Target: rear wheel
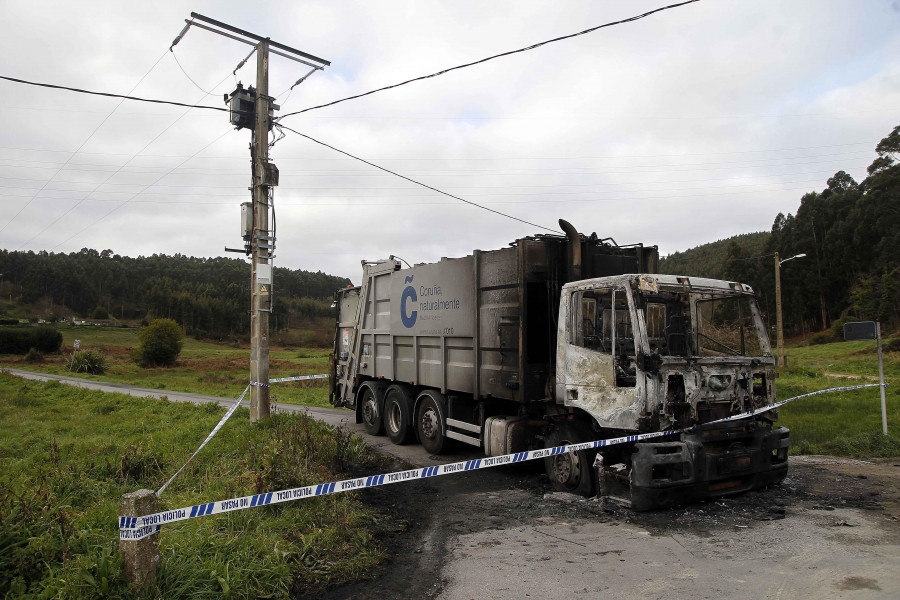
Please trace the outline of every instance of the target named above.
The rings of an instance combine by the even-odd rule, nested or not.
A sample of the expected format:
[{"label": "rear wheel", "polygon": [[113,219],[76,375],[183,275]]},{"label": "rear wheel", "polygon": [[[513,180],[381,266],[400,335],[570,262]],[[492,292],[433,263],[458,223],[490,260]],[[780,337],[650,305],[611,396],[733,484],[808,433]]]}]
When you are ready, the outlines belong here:
[{"label": "rear wheel", "polygon": [[374,390],[369,386],[365,386],[360,399],[362,420],[366,432],[375,436],[384,434],[384,428],[382,412],[383,410],[383,402],[380,402]]},{"label": "rear wheel", "polygon": [[389,387],[385,395],[384,406],[384,424],[387,435],[392,442],[399,445],[408,443],[412,436],[412,431],[410,413],[412,404],[410,395],[404,386],[394,385]]},{"label": "rear wheel", "polygon": [[443,420],[443,411],[438,401],[429,393],[421,394],[416,420],[416,428],[421,445],[431,454],[440,454],[444,449],[447,441],[444,433]]},{"label": "rear wheel", "polygon": [[[588,497],[596,494],[596,477],[593,465],[597,450],[582,450],[574,452],[567,452],[544,458],[546,471],[556,490],[577,494]],[[545,438],[545,448],[569,445],[590,441],[589,428],[577,422],[565,421],[557,424]]]}]

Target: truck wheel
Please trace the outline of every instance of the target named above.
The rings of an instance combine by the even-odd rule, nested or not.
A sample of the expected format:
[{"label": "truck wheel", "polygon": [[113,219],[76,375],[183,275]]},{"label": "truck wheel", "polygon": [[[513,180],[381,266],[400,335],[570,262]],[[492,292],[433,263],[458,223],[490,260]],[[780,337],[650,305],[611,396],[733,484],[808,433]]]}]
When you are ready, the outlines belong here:
[{"label": "truck wheel", "polygon": [[416,420],[416,427],[419,439],[425,450],[432,454],[441,454],[445,446],[446,438],[444,434],[443,411],[438,402],[431,394],[424,393],[420,396],[421,400],[418,408]]},{"label": "truck wheel", "polygon": [[383,435],[384,431],[383,417],[382,413],[383,407],[383,403],[379,403],[378,399],[373,389],[369,386],[365,386],[360,398],[362,422],[367,433],[374,436]]},{"label": "truck wheel", "polygon": [[410,414],[412,402],[408,391],[402,386],[394,385],[389,387],[385,395],[384,408],[384,424],[387,435],[394,444],[401,445],[408,443],[412,436],[412,432]]},{"label": "truck wheel", "polygon": [[[544,458],[545,468],[547,473],[556,490],[577,494],[588,497],[596,495],[596,477],[593,466],[593,462],[596,455],[596,450],[583,450],[575,452],[568,452]],[[579,424],[567,421],[558,423],[545,438],[545,448],[561,446],[584,442],[590,440],[589,430]]]}]

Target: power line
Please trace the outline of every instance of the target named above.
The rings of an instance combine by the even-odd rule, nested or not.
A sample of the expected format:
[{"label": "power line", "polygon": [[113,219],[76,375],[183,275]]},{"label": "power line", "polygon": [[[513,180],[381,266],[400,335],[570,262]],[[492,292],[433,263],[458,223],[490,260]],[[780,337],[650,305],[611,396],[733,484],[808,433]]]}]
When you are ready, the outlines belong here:
[{"label": "power line", "polygon": [[134,194],[129,198],[122,201],[98,219],[93,221],[77,232],[59,243],[50,250],[54,250],[82,233],[94,225],[105,219],[113,213],[120,209],[139,195],[144,193],[148,189],[163,179],[173,171],[193,158],[198,154],[211,146],[233,130],[230,128],[198,150],[195,154],[190,156],[161,176],[155,181],[147,186],[142,190]]},{"label": "power line", "polygon": [[174,51],[174,48],[170,48],[170,52],[177,65],[181,71],[190,82],[201,91],[206,95],[212,95],[212,92],[210,92],[201,87],[187,72],[181,64],[176,55]]},{"label": "power line", "polygon": [[[10,220],[0,228],[0,233],[6,229],[34,200],[52,179],[62,171],[69,162],[93,137],[97,132],[117,110],[121,106],[124,101],[124,97],[120,101],[93,130],[74,153],[67,158],[65,162],[32,197],[26,204],[22,206]],[[147,76],[152,72],[165,56],[164,52],[153,64],[129,91],[129,94],[138,88]],[[12,80],[11,78],[0,76],[0,78],[5,79]],[[18,81],[24,82],[22,79]]]},{"label": "power line", "polygon": [[279,121],[287,117],[338,104],[347,101],[371,95],[383,91],[399,87],[414,82],[436,77],[454,71],[481,64],[499,58],[532,50],[545,45],[583,35],[602,29],[639,20],[659,12],[680,7],[700,0],[687,0],[682,2],[655,9],[632,17],[596,26],[579,32],[558,37],[515,50],[505,52],[474,61],[449,68],[427,75],[414,78],[398,83],[312,107],[285,114],[278,118]]},{"label": "power line", "polygon": [[425,188],[468,204],[531,226],[557,233],[558,230],[524,220],[519,218],[487,207],[441,190],[405,176],[342,150],[288,127],[280,125],[280,127],[318,144],[345,155],[351,158]]},{"label": "power line", "polygon": [[[102,186],[126,168],[128,164],[148,148],[190,112],[191,108],[187,108],[184,112],[173,121],[135,153],[124,163],[116,168],[113,172],[108,175],[105,180],[95,185],[84,197],[80,199],[70,208],[42,229],[19,247],[22,248],[41,235],[87,200]],[[223,83],[229,78],[226,75],[215,87]],[[201,100],[211,93],[203,91],[203,96],[199,99]],[[161,180],[166,175],[162,175],[155,183]],[[81,230],[82,232],[93,224],[93,223]]]},{"label": "power line", "polygon": [[131,100],[144,102],[210,110],[224,112],[228,112],[229,108],[201,105],[196,105],[156,99],[150,99],[132,96],[131,95],[92,91],[79,88],[36,82],[0,75],[0,79],[18,83],[41,87],[65,90],[79,93]]},{"label": "power line", "polygon": [[[633,186],[649,184],[663,186],[666,190],[675,191],[689,189],[701,189],[813,183],[820,183],[823,179],[818,178],[788,181],[781,180],[740,183],[726,183],[732,179],[709,179],[669,181],[625,181],[578,184],[567,183],[549,184],[467,185],[459,185],[449,186],[453,190],[466,189],[482,190],[539,189],[586,188],[594,189],[601,186]],[[409,187],[369,186],[280,186],[280,190],[301,191],[327,190],[332,191],[384,191],[391,192],[411,189]],[[235,185],[171,184],[155,184],[154,188],[196,189],[203,191],[196,194],[211,194],[209,190],[225,189],[234,191]],[[12,177],[0,177],[1,181],[17,181],[42,183],[43,179]],[[113,183],[103,182],[104,186],[133,187],[142,187],[147,184],[133,183]],[[55,184],[96,185],[91,182],[68,180],[56,180]],[[708,183],[698,187],[673,187],[672,183]],[[0,188],[34,190],[32,187],[0,184]],[[115,194],[127,194],[129,191],[101,190],[94,193]],[[80,192],[85,190],[57,188],[52,188],[48,191]],[[563,194],[572,192],[535,192],[545,194]],[[724,185],[708,185],[711,183],[724,183]],[[510,193],[505,195],[522,195],[518,193]],[[481,195],[504,195],[489,193]],[[233,194],[212,194],[213,195],[235,195]]]},{"label": "power line", "polygon": [[[865,168],[865,163],[855,164],[861,157],[846,157],[838,159],[787,162],[782,159],[766,159],[704,163],[613,165],[605,167],[509,167],[489,169],[453,168],[423,168],[411,169],[406,172],[445,177],[555,177],[559,176],[592,177],[627,174],[662,174],[751,169],[781,169],[792,167],[840,163],[848,166],[844,169]],[[103,173],[112,170],[135,174],[150,174],[161,171],[164,167],[135,165],[129,166],[101,163],[70,163],[63,164],[63,169],[68,172],[93,173]],[[322,169],[281,169],[282,174],[301,173],[311,177],[384,177],[380,174],[364,173],[347,168]],[[244,171],[237,168],[196,166],[184,169],[177,175],[241,175]],[[0,161],[10,161],[18,164],[0,164],[0,168],[33,169],[39,170],[56,169],[59,163],[0,158]],[[671,182],[704,181],[709,179],[689,180],[678,179]],[[778,161],[767,164],[756,164],[759,160]],[[808,170],[795,173],[825,172]],[[818,158],[812,156],[796,158]]]},{"label": "power line", "polygon": [[[382,157],[375,160],[459,161],[531,160],[584,160],[626,158],[676,158],[688,156],[708,156],[755,153],[770,153],[864,145],[874,146],[879,140],[870,141],[785,148],[757,149],[750,150],[715,152],[704,152],[669,154],[609,155],[554,157],[481,157],[464,158],[456,157]],[[74,151],[19,147],[0,146],[0,150],[14,150],[55,153],[74,153]],[[306,161],[315,160],[323,161],[346,160],[345,158],[285,157],[280,157],[279,160],[302,160]],[[78,152],[85,155],[128,156],[127,153],[87,152]],[[178,158],[183,158],[184,155],[145,155],[145,157]],[[197,158],[246,158],[242,156],[232,155],[230,156],[201,156]],[[754,160],[778,160],[777,157],[772,159],[751,159]],[[812,157],[829,155],[809,155]],[[1,158],[0,160],[19,160]],[[856,153],[866,151],[850,151]]]},{"label": "power line", "polygon": [[[695,198],[718,198],[751,194],[770,194],[776,192],[810,191],[808,187],[793,187],[774,190],[719,191],[705,194],[678,194],[668,193],[664,195],[648,196],[621,195],[616,197],[504,200],[484,201],[483,204],[495,205],[504,204],[522,205],[537,204],[561,204],[607,202],[620,203],[650,200],[673,200]],[[420,206],[460,206],[456,203],[446,202],[403,201],[397,202],[359,202],[359,199],[391,199],[391,196],[353,195],[355,196],[340,195],[336,196],[308,196],[309,199],[329,200],[328,202],[303,202],[279,201],[281,207],[292,206],[331,208],[335,207]],[[127,204],[173,204],[196,205],[234,206],[232,200],[205,202],[194,200],[133,200],[135,196],[146,193],[142,191],[125,200],[91,198],[92,202],[119,203],[113,210],[117,210]],[[211,196],[207,194],[169,194],[149,192],[153,195],[180,198],[195,196]],[[424,198],[430,196],[422,194],[396,196],[393,198]],[[65,196],[50,196],[41,198],[48,200],[72,200]],[[532,194],[481,194],[478,196],[511,196]],[[595,194],[620,194],[619,190],[607,192],[595,192]],[[15,198],[20,196],[0,193],[0,197]],[[639,193],[661,192],[665,190],[647,190]],[[351,202],[335,202],[331,200],[346,200],[351,198]],[[226,197],[231,195],[217,194],[216,197]]]}]

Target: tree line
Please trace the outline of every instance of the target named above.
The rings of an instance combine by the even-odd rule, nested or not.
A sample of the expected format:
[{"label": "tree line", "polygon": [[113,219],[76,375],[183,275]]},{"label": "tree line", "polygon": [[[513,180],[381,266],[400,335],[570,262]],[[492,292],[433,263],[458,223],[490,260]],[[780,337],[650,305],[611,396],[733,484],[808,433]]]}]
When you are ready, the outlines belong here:
[{"label": "tree line", "polygon": [[775,306],[774,255],[777,251],[781,261],[805,254],[781,264],[783,311],[786,333],[797,334],[830,329],[838,335],[845,321],[879,320],[887,331],[900,326],[900,165],[897,161],[900,150],[900,125],[876,145],[877,157],[867,169],[867,177],[859,183],[842,170],[827,180],[825,190],[803,194],[796,214],[776,215],[770,234],[735,237],[715,243],[719,246],[697,254],[697,248],[661,260],[661,271],[671,273],[688,268],[680,274],[730,279],[750,284],[759,294],[762,307],[773,326]]},{"label": "tree line", "polygon": [[[188,332],[220,338],[249,332],[250,268],[245,260],[226,258],[196,258],[179,254],[130,257],[118,255],[111,250],[100,251],[84,248],[78,252],[64,253],[0,251],[0,289],[4,295],[17,295],[20,303],[31,306],[41,318],[52,319],[76,316],[91,319],[124,319],[173,318]],[[335,289],[351,284],[348,279],[323,273],[275,267],[272,326],[276,330],[286,328],[300,320],[330,315],[330,300]]]}]

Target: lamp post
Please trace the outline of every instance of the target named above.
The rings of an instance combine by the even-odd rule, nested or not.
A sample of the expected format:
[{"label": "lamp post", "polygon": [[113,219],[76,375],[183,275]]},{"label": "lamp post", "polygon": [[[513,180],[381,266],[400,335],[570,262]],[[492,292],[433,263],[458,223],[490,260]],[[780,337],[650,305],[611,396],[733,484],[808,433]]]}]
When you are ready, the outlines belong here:
[{"label": "lamp post", "polygon": [[780,255],[776,251],[774,255],[775,261],[775,280],[776,302],[776,317],[777,339],[778,362],[783,366],[787,366],[784,350],[784,343],[782,309],[780,266],[784,263],[793,259],[805,257],[805,253],[798,254],[780,261]]}]

